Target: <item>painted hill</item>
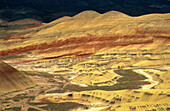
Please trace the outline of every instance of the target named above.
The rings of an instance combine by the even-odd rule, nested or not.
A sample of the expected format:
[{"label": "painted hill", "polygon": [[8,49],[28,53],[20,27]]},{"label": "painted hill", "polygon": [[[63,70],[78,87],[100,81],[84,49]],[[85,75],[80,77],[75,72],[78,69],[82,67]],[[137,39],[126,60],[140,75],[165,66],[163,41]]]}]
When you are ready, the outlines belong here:
[{"label": "painted hill", "polygon": [[9,92],[19,90],[25,89],[33,86],[36,85],[29,77],[22,73],[17,70],[9,65],[2,61],[0,61],[0,94]]},{"label": "painted hill", "polygon": [[[11,35],[9,38],[0,40],[0,58],[11,64],[18,70],[26,71],[37,80],[38,85],[43,85],[43,87],[35,88],[36,92],[40,91],[39,95],[36,97],[35,102],[56,102],[57,104],[61,102],[75,102],[85,104],[97,103],[97,106],[101,105],[108,106],[102,111],[112,110],[116,110],[120,111],[125,110],[142,110],[169,110],[169,80],[170,70],[169,66],[170,44],[170,13],[164,14],[153,14],[136,17],[132,17],[117,11],[113,11],[102,14],[100,14],[94,11],[85,11],[73,17],[64,17],[38,27],[34,27],[25,29],[13,29],[6,31],[7,35],[10,31]],[[14,71],[6,70],[10,72],[16,72]],[[5,35],[3,32],[1,36]],[[35,96],[34,93],[31,95]]]},{"label": "painted hill", "polygon": [[13,38],[13,42],[10,41],[10,37],[8,40],[1,40],[0,51],[0,56],[7,56],[20,53],[28,52],[32,51],[35,57],[44,56],[47,58],[55,57],[72,56],[92,55],[100,50],[107,50],[111,48],[114,48],[118,46],[127,46],[137,48],[137,46],[144,49],[148,48],[153,49],[157,49],[159,46],[169,44],[169,40],[170,32],[169,34],[170,24],[170,13],[164,14],[153,14],[136,17],[132,17],[117,11],[113,11],[102,14],[100,14],[94,11],[85,11],[73,17],[65,17],[54,21],[45,25],[25,30],[14,30],[15,34],[14,37],[15,39],[24,37],[24,39],[17,40],[17,43]]}]

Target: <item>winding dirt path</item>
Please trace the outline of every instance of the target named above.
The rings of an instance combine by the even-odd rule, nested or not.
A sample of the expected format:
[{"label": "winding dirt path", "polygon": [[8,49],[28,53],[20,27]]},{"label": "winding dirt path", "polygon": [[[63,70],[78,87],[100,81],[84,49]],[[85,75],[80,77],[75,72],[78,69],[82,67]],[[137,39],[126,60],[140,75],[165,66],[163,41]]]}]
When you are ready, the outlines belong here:
[{"label": "winding dirt path", "polygon": [[141,89],[150,89],[155,86],[159,83],[158,81],[154,81],[152,77],[153,76],[151,76],[147,73],[145,72],[141,69],[134,69],[136,70],[132,70],[137,73],[145,76],[146,77],[148,78],[143,81],[147,81],[151,83],[152,84],[143,85]]}]

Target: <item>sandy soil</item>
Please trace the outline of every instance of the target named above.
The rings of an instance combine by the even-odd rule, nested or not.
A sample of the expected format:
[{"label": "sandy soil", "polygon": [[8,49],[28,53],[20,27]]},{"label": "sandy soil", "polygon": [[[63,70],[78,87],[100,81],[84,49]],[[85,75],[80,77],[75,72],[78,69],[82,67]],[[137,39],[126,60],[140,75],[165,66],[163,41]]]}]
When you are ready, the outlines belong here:
[{"label": "sandy soil", "polygon": [[152,77],[153,76],[151,76],[143,71],[142,69],[138,69],[136,71],[136,69],[132,71],[135,71],[137,73],[141,74],[142,75],[143,75],[149,79],[144,80],[150,82],[151,84],[144,85],[143,84],[142,89],[150,89],[155,86],[159,83],[158,81],[154,81]]}]

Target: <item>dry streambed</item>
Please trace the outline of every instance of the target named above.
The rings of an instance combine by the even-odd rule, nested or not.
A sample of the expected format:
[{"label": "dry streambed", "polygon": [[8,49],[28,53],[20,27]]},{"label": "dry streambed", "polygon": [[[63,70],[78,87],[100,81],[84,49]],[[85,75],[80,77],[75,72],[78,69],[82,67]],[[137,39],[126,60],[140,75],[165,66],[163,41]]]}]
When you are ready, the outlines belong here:
[{"label": "dry streambed", "polygon": [[147,81],[151,83],[152,84],[149,84],[143,85],[141,89],[150,89],[155,86],[160,82],[153,80],[152,76],[145,72],[141,69],[134,69],[136,70],[132,70],[139,74],[143,75],[148,78],[143,81]]}]

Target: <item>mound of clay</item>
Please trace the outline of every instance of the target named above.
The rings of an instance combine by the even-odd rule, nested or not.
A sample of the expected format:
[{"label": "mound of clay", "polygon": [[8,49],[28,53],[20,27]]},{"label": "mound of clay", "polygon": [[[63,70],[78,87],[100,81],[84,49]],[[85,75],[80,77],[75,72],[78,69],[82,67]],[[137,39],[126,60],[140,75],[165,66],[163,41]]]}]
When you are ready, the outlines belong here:
[{"label": "mound of clay", "polygon": [[30,87],[34,87],[32,86],[36,85],[31,78],[30,78],[21,72],[20,72],[14,68],[2,61],[0,61],[0,94],[9,92],[14,91],[25,89]]}]

